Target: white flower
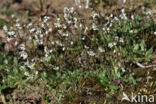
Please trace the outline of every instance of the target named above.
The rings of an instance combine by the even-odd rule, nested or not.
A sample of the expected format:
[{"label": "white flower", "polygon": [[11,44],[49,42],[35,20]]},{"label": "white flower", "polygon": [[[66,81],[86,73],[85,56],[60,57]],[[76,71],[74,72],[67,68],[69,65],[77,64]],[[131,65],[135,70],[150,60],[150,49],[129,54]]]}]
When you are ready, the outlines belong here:
[{"label": "white flower", "polygon": [[96,27],[95,23],[92,24],[92,29],[94,30],[98,30],[97,25]]},{"label": "white flower", "polygon": [[57,21],[60,21],[60,18],[57,18]]},{"label": "white flower", "polygon": [[74,7],[70,8],[70,13],[73,13],[74,11]]},{"label": "white flower", "polygon": [[25,77],[26,76],[29,76],[29,73],[28,72],[24,72]]},{"label": "white flower", "polygon": [[86,27],[84,32],[86,33],[88,29],[88,27]]},{"label": "white flower", "polygon": [[8,29],[6,25],[4,27],[3,25],[3,29],[6,33],[8,30]]},{"label": "white flower", "polygon": [[150,15],[152,15],[152,13],[153,12],[149,11],[145,14]]},{"label": "white flower", "polygon": [[100,53],[102,53],[106,51],[101,47],[98,48],[98,49]]},{"label": "white flower", "polygon": [[19,22],[19,19],[16,19],[16,22]]},{"label": "white flower", "polygon": [[40,38],[43,38],[43,34],[40,34]]},{"label": "white flower", "polygon": [[89,8],[89,2],[91,1],[87,0],[86,0],[86,4],[85,8]]},{"label": "white flower", "polygon": [[31,28],[33,29],[29,30],[30,33],[33,33],[35,30],[35,28]]},{"label": "white flower", "polygon": [[54,70],[59,70],[59,67],[54,67]]},{"label": "white flower", "polygon": [[123,3],[126,3],[126,0],[123,0]]},{"label": "white flower", "polygon": [[26,45],[22,44],[20,45],[20,49],[24,51],[25,50],[25,46]]},{"label": "white flower", "polygon": [[118,17],[113,18],[117,21],[119,20]]},{"label": "white flower", "polygon": [[114,50],[113,53],[116,53],[116,50]]},{"label": "white flower", "polygon": [[40,44],[41,44],[42,46],[43,42],[41,39],[39,43]]},{"label": "white flower", "polygon": [[9,38],[7,38],[7,42],[10,42],[11,39]]},{"label": "white flower", "polygon": [[36,71],[35,74],[38,75],[38,71]]},{"label": "white flower", "polygon": [[13,18],[16,16],[13,14],[10,16]]},{"label": "white flower", "polygon": [[64,48],[63,46],[62,51],[65,51],[65,47]]},{"label": "white flower", "polygon": [[112,19],[113,15],[113,14],[111,14],[110,16]]},{"label": "white flower", "polygon": [[135,31],[131,30],[128,32],[132,33]]},{"label": "white flower", "polygon": [[48,32],[52,32],[52,28],[50,28],[49,27]]},{"label": "white flower", "polygon": [[32,27],[32,23],[29,23],[27,26],[28,29],[31,25]]},{"label": "white flower", "polygon": [[131,19],[134,20],[134,15],[131,15]]},{"label": "white flower", "polygon": [[73,45],[73,41],[72,40],[70,44]]},{"label": "white flower", "polygon": [[28,54],[24,51],[23,50],[20,54],[22,55],[19,56],[25,60],[28,56]]},{"label": "white flower", "polygon": [[48,57],[48,54],[45,54],[45,57]]},{"label": "white flower", "polygon": [[16,27],[20,27],[20,24],[18,23],[17,22]]},{"label": "white flower", "polygon": [[48,34],[50,32],[46,31],[45,34]]},{"label": "white flower", "polygon": [[111,41],[109,44],[108,42],[108,47],[111,48],[113,47],[113,43]]},{"label": "white flower", "polygon": [[124,14],[125,13],[125,9],[123,9],[120,11]]},{"label": "white flower", "polygon": [[52,49],[48,52],[52,53],[54,51]]},{"label": "white flower", "polygon": [[118,44],[115,42],[113,42],[113,45],[116,46]]},{"label": "white flower", "polygon": [[93,17],[94,20],[96,17],[99,17],[99,13],[94,13],[92,17]]},{"label": "white flower", "polygon": [[97,55],[92,51],[87,51],[88,55],[93,56]]},{"label": "white flower", "polygon": [[85,40],[85,37],[82,37],[82,40]]},{"label": "white flower", "polygon": [[154,32],[154,35],[156,35],[156,32]]},{"label": "white flower", "polygon": [[81,22],[79,26],[81,29],[82,25]]},{"label": "white flower", "polygon": [[41,27],[44,28],[46,26],[43,24],[41,24]]},{"label": "white flower", "polygon": [[13,31],[7,33],[12,36],[15,35],[15,32]]},{"label": "white flower", "polygon": [[54,23],[55,27],[56,27],[60,28],[61,26],[61,24],[59,23]]},{"label": "white flower", "polygon": [[119,41],[122,43],[124,43],[123,37],[122,39],[121,37]]}]

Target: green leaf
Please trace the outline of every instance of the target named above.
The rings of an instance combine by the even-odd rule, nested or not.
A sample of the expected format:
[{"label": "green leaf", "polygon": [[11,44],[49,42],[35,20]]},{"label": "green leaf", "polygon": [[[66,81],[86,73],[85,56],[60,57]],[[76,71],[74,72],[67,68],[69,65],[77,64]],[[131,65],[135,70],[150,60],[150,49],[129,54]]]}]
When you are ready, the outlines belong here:
[{"label": "green leaf", "polygon": [[117,89],[118,91],[118,86],[114,85],[111,85],[111,88],[116,91]]},{"label": "green leaf", "polygon": [[153,48],[151,48],[146,52],[146,56],[148,56],[152,55],[153,51]]},{"label": "green leaf", "polygon": [[132,51],[137,53],[139,49],[139,44],[136,44],[133,49],[134,50]]}]

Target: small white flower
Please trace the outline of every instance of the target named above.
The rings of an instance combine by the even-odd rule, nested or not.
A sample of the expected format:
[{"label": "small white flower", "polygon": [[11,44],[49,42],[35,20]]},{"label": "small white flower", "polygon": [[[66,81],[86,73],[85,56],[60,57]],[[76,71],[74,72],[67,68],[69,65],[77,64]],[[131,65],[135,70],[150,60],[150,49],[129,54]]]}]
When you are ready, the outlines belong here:
[{"label": "small white flower", "polygon": [[102,53],[106,51],[101,47],[98,48],[98,49],[100,53]]},{"label": "small white flower", "polygon": [[11,39],[9,38],[7,38],[7,42],[10,42]]},{"label": "small white flower", "polygon": [[20,24],[18,23],[17,22],[16,27],[20,27]]},{"label": "small white flower", "polygon": [[54,67],[54,70],[59,70],[59,67]]},{"label": "small white flower", "polygon": [[82,26],[81,22],[79,27],[81,28]]},{"label": "small white flower", "polygon": [[55,43],[54,41],[51,42],[53,46]]},{"label": "small white flower", "polygon": [[31,28],[33,29],[29,30],[30,33],[33,33],[35,30],[35,28]]},{"label": "small white flower", "polygon": [[82,37],[82,40],[85,40],[85,37]]},{"label": "small white flower", "polygon": [[92,29],[94,30],[98,30],[97,25],[96,27],[95,23],[92,24]]},{"label": "small white flower", "polygon": [[89,2],[91,1],[87,0],[86,0],[86,4],[85,8],[89,8]]},{"label": "small white flower", "polygon": [[156,32],[154,32],[154,35],[156,35]]},{"label": "small white flower", "polygon": [[123,3],[126,3],[126,0],[123,0]]},{"label": "small white flower", "polygon": [[49,28],[48,31],[51,32],[52,32],[52,28]]},{"label": "small white flower", "polygon": [[20,45],[20,49],[24,51],[25,50],[25,46],[26,45],[22,44]]},{"label": "small white flower", "polygon": [[113,53],[116,53],[116,50],[114,50]]},{"label": "small white flower", "polygon": [[10,16],[13,18],[16,16],[13,14]]},{"label": "small white flower", "polygon": [[63,46],[62,51],[65,51],[65,47],[64,48]]},{"label": "small white flower", "polygon": [[115,42],[113,42],[113,45],[116,46],[118,44]]},{"label": "small white flower", "polygon": [[120,11],[124,14],[125,13],[125,9],[123,9]]},{"label": "small white flower", "polygon": [[48,57],[48,54],[45,54],[45,57]]},{"label": "small white flower", "polygon": [[43,24],[41,24],[41,27],[44,28],[46,26]]},{"label": "small white flower", "polygon": [[134,20],[134,15],[131,15],[131,19]]},{"label": "small white flower", "polygon": [[48,31],[46,31],[45,34],[48,34]]},{"label": "small white flower", "polygon": [[73,45],[73,41],[72,40],[70,44]]},{"label": "small white flower", "polygon": [[87,51],[88,55],[93,56],[97,55],[92,51]]},{"label": "small white flower", "polygon": [[99,13],[94,13],[92,17],[93,17],[94,20],[96,17],[99,17]]},{"label": "small white flower", "polygon": [[150,15],[152,15],[152,13],[153,12],[149,11],[145,14]]},{"label": "small white flower", "polygon": [[54,51],[52,49],[48,52],[52,53]]},{"label": "small white flower", "polygon": [[19,19],[16,19],[16,22],[19,22]]},{"label": "small white flower", "polygon": [[35,74],[38,75],[38,71],[36,71]]},{"label": "small white flower", "polygon": [[43,34],[40,34],[40,38],[43,38]]},{"label": "small white flower", "polygon": [[13,31],[7,33],[12,36],[15,35],[15,32]]},{"label": "small white flower", "polygon": [[119,20],[118,17],[114,17],[114,18],[117,22]]},{"label": "small white flower", "polygon": [[124,43],[123,37],[122,39],[121,37],[119,41],[122,43]]},{"label": "small white flower", "polygon": [[131,30],[128,32],[132,33],[135,31]]},{"label": "small white flower", "polygon": [[28,72],[24,72],[25,77],[26,76],[29,76],[29,73]]},{"label": "small white flower", "polygon": [[73,13],[74,11],[74,7],[70,8],[70,13]]},{"label": "small white flower", "polygon": [[39,43],[40,44],[42,45],[43,43],[42,39]]},{"label": "small white flower", "polygon": [[112,19],[113,15],[113,14],[111,14],[110,16]]},{"label": "small white flower", "polygon": [[27,26],[28,29],[31,25],[32,27],[32,23],[29,23]]},{"label": "small white flower", "polygon": [[109,44],[108,42],[108,47],[111,48],[113,47],[113,43],[111,41]]},{"label": "small white flower", "polygon": [[29,40],[32,40],[32,37],[29,37]]},{"label": "small white flower", "polygon": [[25,60],[28,56],[28,54],[26,52],[22,51],[20,57],[24,59]]},{"label": "small white flower", "polygon": [[4,27],[3,25],[3,29],[6,33],[8,30],[8,29],[6,25]]}]

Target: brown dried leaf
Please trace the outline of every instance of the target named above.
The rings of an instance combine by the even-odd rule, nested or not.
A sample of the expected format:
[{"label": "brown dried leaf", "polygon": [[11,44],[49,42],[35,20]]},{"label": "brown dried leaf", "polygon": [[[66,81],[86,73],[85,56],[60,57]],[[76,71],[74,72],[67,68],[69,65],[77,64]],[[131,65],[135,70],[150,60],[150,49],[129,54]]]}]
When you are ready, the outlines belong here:
[{"label": "brown dried leaf", "polygon": [[3,31],[5,30],[0,30],[0,36],[1,38],[5,38],[6,36],[5,32]]}]

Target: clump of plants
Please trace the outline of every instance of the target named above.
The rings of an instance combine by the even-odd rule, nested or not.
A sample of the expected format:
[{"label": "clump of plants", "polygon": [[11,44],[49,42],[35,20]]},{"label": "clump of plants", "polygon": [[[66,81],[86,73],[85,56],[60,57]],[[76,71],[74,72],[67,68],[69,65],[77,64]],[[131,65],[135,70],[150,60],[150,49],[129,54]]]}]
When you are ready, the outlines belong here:
[{"label": "clump of plants", "polygon": [[[44,87],[50,90],[55,89],[59,89],[52,95],[48,95],[47,99],[51,100],[55,100],[59,103],[63,97],[65,92],[74,82],[80,80],[88,74],[94,76],[100,83],[104,87],[106,92],[110,95],[113,95],[120,87],[120,85],[127,87],[136,83],[142,79],[139,78],[135,79],[132,74],[134,66],[140,67],[143,63],[150,64],[155,47],[150,44],[154,37],[155,39],[156,25],[151,17],[151,12],[143,11],[139,14],[135,13],[131,14],[126,14],[127,11],[131,12],[131,10],[124,8],[119,9],[115,14],[110,14],[103,16],[95,10],[93,10],[89,20],[85,20],[79,16],[79,15],[72,6],[72,8],[64,7],[64,14],[57,14],[56,18],[51,22],[53,18],[49,16],[44,16],[40,18],[35,18],[31,17],[22,22],[22,17],[12,14],[12,24],[3,26],[6,36],[1,45],[0,70],[0,83],[1,85],[0,90],[0,94],[3,95],[5,94],[5,89],[10,88],[16,89],[17,88],[23,88],[22,86],[28,83],[40,84],[44,89]],[[48,98],[53,95],[52,99]]]}]

